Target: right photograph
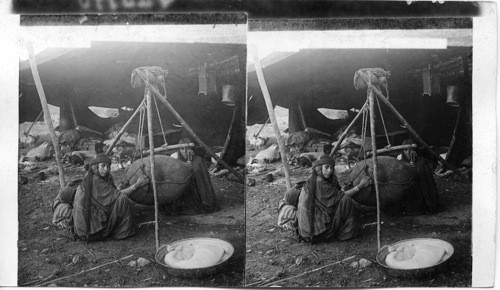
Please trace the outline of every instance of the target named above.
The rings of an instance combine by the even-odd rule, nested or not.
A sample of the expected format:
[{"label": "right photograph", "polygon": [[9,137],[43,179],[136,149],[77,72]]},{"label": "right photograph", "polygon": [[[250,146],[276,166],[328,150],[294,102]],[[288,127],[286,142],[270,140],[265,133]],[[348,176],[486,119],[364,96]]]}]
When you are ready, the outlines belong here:
[{"label": "right photograph", "polygon": [[252,31],[248,33],[247,89],[246,262],[245,278],[247,287],[470,287],[472,282],[472,59],[472,19],[456,19],[447,23],[447,28],[358,30],[287,31],[286,27],[277,31]]}]

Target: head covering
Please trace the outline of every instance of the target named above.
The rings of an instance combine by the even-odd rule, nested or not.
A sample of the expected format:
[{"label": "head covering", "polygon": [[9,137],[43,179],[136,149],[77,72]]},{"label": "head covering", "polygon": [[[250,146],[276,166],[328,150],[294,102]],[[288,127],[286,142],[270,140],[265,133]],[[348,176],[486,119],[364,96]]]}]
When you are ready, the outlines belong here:
[{"label": "head covering", "polygon": [[405,139],[402,143],[402,145],[406,145],[413,144],[416,142],[411,138],[407,139]]},{"label": "head covering", "polygon": [[[91,217],[91,203],[92,187],[94,174],[92,169],[92,165],[96,164],[103,163],[111,164],[111,159],[107,155],[103,153],[98,153],[89,163],[89,167],[87,173],[84,177],[82,183],[82,189],[84,193],[84,209],[86,229],[86,234],[85,239],[89,244],[90,240],[90,235],[91,227],[90,223]],[[107,182],[113,182],[108,173],[107,179],[106,177]],[[97,171],[97,175],[103,178],[99,174]]]},{"label": "head covering", "polygon": [[313,163],[313,168],[317,166],[324,165],[324,164],[328,164],[334,166],[335,166],[335,160],[331,157],[328,155],[322,155],[314,162]]},{"label": "head covering", "polygon": [[183,138],[177,143],[180,144],[185,144],[192,143],[190,139],[188,138]]},{"label": "head covering", "polygon": [[104,163],[111,164],[111,159],[104,153],[99,153],[93,158],[91,160],[89,164],[90,165],[98,164],[100,163]]}]

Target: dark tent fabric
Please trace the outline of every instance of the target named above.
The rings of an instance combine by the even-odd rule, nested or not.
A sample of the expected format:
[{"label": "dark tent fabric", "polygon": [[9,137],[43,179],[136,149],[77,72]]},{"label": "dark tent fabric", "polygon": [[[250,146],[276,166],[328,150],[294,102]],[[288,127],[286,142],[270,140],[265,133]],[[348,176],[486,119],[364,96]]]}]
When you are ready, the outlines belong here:
[{"label": "dark tent fabric", "polygon": [[[457,109],[446,104],[447,86],[459,86],[462,106],[471,113],[471,95],[472,48],[464,46],[442,49],[303,49],[298,52],[285,57],[277,55],[273,56],[276,61],[263,68],[263,72],[273,105],[289,109],[289,133],[303,129],[295,111],[299,104],[302,110],[308,126],[333,135],[341,126],[349,123],[350,119],[331,120],[320,114],[317,108],[324,108],[341,110],[360,109],[366,100],[367,91],[354,89],[353,78],[356,71],[362,68],[382,68],[390,72],[389,82],[390,101],[427,143],[433,146],[448,147],[451,140],[457,115]],[[251,70],[248,74],[248,114],[247,125],[265,122],[268,116],[263,96],[255,71]],[[464,145],[458,157],[453,156],[455,160],[462,160],[469,156],[471,151],[471,134],[462,134],[472,127],[470,114],[461,114],[468,116],[467,121],[460,124],[460,140],[455,143]],[[389,132],[405,131],[401,122],[381,103],[382,114]],[[432,68],[433,83],[439,88],[430,95],[424,93],[423,71]],[[376,131],[378,136],[385,133],[378,115]]]},{"label": "dark tent fabric", "polygon": [[[52,48],[37,55],[38,68],[48,103],[66,110],[60,114],[65,119],[60,122],[66,126],[62,129],[71,129],[73,123],[69,103],[73,107],[78,124],[100,132],[105,132],[114,124],[126,121],[132,113],[121,110],[118,118],[102,118],[93,113],[88,107],[120,108],[125,107],[135,110],[143,98],[144,87],[133,88],[130,84],[131,73],[136,67],[157,66],[169,71],[166,78],[167,98],[170,103],[205,143],[211,146],[223,146],[228,134],[233,115],[233,108],[222,103],[222,85],[232,85],[237,88],[235,99],[244,99],[245,93],[246,44],[181,43],[94,42],[93,42],[90,48],[66,49]],[[41,109],[40,103],[28,61],[20,62],[20,77],[19,122],[34,121]],[[158,107],[161,118],[155,112],[153,122],[155,133],[162,133],[159,125],[160,119],[165,130],[179,130],[179,121],[158,101]],[[207,94],[199,94],[199,77],[198,72],[202,66],[215,78],[215,91]],[[236,146],[230,155],[222,158],[232,164],[244,153],[244,146],[229,145]],[[127,130],[132,133],[138,133],[138,117]],[[244,116],[240,113],[235,123],[244,125]],[[232,136],[239,144],[245,144],[242,137]],[[238,112],[243,112],[243,102],[239,102]],[[187,132],[183,132],[181,137],[187,136]],[[235,133],[241,132],[242,128],[238,128]]]}]

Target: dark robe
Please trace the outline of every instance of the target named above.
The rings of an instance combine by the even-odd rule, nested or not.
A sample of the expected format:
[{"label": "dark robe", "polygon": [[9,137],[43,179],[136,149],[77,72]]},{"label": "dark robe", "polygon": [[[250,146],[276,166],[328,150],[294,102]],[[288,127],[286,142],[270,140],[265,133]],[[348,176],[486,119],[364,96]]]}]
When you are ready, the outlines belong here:
[{"label": "dark robe", "polygon": [[[97,175],[93,175],[92,183],[91,206],[90,233],[92,240],[101,240],[110,237],[114,239],[123,239],[135,235],[135,225],[132,216],[130,199],[116,188],[111,178],[103,178]],[[73,212],[74,230],[75,234],[82,238],[86,236],[85,207],[85,193],[83,183],[78,186],[74,199]]]},{"label": "dark robe", "polygon": [[[183,195],[182,199],[181,214],[188,214],[211,213],[220,210],[220,208],[217,203],[215,192],[206,166],[203,159],[196,155],[194,155],[191,162],[191,166],[194,173],[193,177],[190,181],[189,190]],[[187,163],[187,160],[183,158],[181,153],[178,151],[177,159]]]},{"label": "dark robe", "polygon": [[[431,171],[425,158],[417,155],[415,158],[413,166],[416,168],[417,174],[415,181],[416,184],[408,195],[405,201],[404,214],[409,215],[419,215],[427,213],[434,213],[438,211],[439,205],[439,193]],[[405,162],[410,163],[410,161],[403,152],[402,157],[402,161]]]},{"label": "dark robe", "polygon": [[[336,239],[340,241],[351,239],[359,235],[359,225],[355,208],[352,199],[341,191],[338,183],[326,180],[314,174],[306,183],[302,190],[289,190],[285,198],[285,203],[297,206],[297,218],[298,226],[297,233],[299,237],[307,239],[311,237],[311,218],[314,224],[314,229],[313,234],[315,242],[324,242]],[[311,183],[314,178],[315,180],[314,192],[311,192]],[[312,205],[310,201],[314,201]]]}]

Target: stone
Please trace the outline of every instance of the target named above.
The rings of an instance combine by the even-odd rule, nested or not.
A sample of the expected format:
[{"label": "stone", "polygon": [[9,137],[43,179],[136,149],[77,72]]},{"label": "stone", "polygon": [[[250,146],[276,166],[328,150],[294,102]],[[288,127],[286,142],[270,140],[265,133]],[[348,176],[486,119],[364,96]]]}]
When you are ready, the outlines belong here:
[{"label": "stone", "polygon": [[142,258],[138,258],[137,263],[138,266],[140,267],[144,267],[148,265],[149,263],[150,265],[150,261],[146,259],[141,257]]},{"label": "stone", "polygon": [[134,260],[133,260],[129,262],[128,265],[130,267],[136,267],[137,266],[137,262]]},{"label": "stone", "polygon": [[257,181],[253,178],[247,178],[246,182],[247,186],[251,187],[254,186],[255,186],[256,182]]},{"label": "stone", "polygon": [[350,265],[351,268],[357,268],[359,265],[359,263],[355,261],[356,262],[352,262]]},{"label": "stone", "polygon": [[359,260],[359,265],[361,268],[365,268],[372,264],[372,262],[363,258]]}]

